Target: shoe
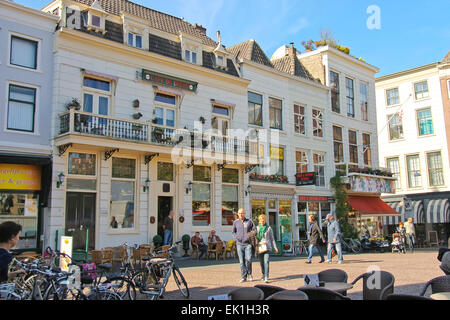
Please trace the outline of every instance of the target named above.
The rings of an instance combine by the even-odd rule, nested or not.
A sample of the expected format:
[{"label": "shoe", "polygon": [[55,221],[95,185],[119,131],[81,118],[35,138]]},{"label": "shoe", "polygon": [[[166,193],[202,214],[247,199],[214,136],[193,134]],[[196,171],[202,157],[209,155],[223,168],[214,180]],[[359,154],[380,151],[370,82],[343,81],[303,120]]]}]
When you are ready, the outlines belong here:
[{"label": "shoe", "polygon": [[269,279],[267,278],[265,278],[264,281],[265,283],[269,283]]},{"label": "shoe", "polygon": [[308,264],[311,264],[311,261],[307,261],[304,263]]},{"label": "shoe", "polygon": [[325,261],[326,260],[322,260],[318,263],[324,263]]},{"label": "shoe", "polygon": [[253,279],[251,275],[248,275],[247,280],[249,281],[253,281]]},{"label": "shoe", "polygon": [[338,261],[338,264],[343,264],[343,261]]},{"label": "shoe", "polygon": [[242,279],[238,282],[242,283],[248,281],[244,278],[240,278]]},{"label": "shoe", "polygon": [[324,262],[331,263],[333,262],[331,260],[327,260]]}]

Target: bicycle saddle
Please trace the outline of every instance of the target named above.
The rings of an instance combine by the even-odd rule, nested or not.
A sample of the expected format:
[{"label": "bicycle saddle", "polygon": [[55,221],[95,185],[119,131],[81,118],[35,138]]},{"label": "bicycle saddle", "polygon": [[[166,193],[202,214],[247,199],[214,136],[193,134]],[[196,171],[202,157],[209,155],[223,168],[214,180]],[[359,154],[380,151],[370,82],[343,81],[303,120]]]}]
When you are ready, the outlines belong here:
[{"label": "bicycle saddle", "polygon": [[101,264],[97,265],[97,268],[105,269],[108,270],[112,268],[112,264],[110,263],[104,263],[106,264]]}]

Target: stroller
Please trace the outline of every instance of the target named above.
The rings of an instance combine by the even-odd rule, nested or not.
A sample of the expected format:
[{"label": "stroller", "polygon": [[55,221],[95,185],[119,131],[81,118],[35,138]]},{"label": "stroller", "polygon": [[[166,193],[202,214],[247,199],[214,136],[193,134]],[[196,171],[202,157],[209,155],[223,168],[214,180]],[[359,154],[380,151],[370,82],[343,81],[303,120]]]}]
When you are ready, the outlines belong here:
[{"label": "stroller", "polygon": [[406,239],[399,233],[395,233],[392,235],[392,239],[393,239],[391,244],[392,252],[405,253],[406,253]]}]

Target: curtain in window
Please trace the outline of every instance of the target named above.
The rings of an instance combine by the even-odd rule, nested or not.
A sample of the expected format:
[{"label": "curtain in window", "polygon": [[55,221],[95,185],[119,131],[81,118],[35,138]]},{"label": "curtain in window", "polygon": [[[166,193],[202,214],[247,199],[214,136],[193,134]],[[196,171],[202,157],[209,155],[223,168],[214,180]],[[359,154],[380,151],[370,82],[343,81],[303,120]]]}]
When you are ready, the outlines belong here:
[{"label": "curtain in window", "polygon": [[16,86],[11,85],[9,94],[8,117],[8,129],[22,130],[27,131],[33,131],[34,129],[35,96],[36,92],[35,89],[27,88]]},{"label": "curtain in window", "polygon": [[431,113],[431,109],[424,109],[426,110],[421,110],[417,111],[418,116],[419,128],[420,135],[425,135],[432,134],[434,133],[433,124]]},{"label": "curtain in window", "polygon": [[421,186],[421,179],[420,168],[419,157],[417,156],[408,156],[407,158],[408,174],[409,183],[409,187],[416,187]]},{"label": "curtain in window", "polygon": [[442,167],[442,161],[440,152],[435,152],[437,153],[430,153],[427,155],[428,159],[430,185],[434,186],[443,185],[444,183]]},{"label": "curtain in window", "polygon": [[12,37],[11,42],[11,58],[10,63],[16,65],[34,69],[36,69],[37,46],[37,42],[16,37]]}]

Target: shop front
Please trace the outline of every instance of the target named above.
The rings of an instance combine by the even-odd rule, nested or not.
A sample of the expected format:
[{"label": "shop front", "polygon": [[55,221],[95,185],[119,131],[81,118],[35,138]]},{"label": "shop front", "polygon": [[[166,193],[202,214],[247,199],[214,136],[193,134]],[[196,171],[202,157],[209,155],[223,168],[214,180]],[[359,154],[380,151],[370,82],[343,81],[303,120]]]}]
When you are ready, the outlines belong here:
[{"label": "shop front", "polygon": [[15,249],[26,251],[38,251],[41,246],[40,241],[41,228],[43,216],[43,208],[47,206],[48,190],[51,174],[51,159],[48,157],[15,157],[14,156],[0,156],[0,223],[7,221],[12,221],[22,225],[22,232],[18,243]]},{"label": "shop front", "polygon": [[298,235],[298,240],[307,240],[307,231],[309,226],[309,222],[308,215],[314,215],[319,223],[319,227],[323,227],[321,222],[325,219],[327,214],[331,213],[332,205],[334,201],[332,197],[325,196],[321,196],[299,195],[297,205],[297,216],[296,227]]}]

